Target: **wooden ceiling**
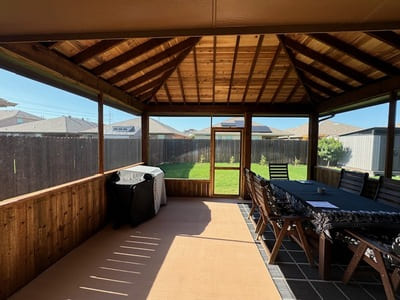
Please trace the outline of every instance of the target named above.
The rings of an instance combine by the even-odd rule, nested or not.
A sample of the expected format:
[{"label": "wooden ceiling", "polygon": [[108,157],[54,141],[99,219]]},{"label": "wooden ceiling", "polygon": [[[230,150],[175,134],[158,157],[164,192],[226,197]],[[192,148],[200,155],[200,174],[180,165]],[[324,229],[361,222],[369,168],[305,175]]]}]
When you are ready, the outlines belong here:
[{"label": "wooden ceiling", "polygon": [[[1,44],[0,47],[29,60],[58,72],[61,82],[66,77],[73,77],[75,83],[83,83],[114,97],[127,106],[136,107],[139,111],[150,110],[156,106],[163,107],[165,112],[174,112],[174,105],[187,105],[181,111],[199,111],[198,106],[207,107],[208,111],[214,111],[215,106],[252,106],[253,111],[274,109],[278,111],[283,107],[302,108],[305,113],[311,108],[320,112],[327,112],[338,103],[349,106],[353,99],[391,92],[400,88],[400,31],[378,31],[374,32],[340,32],[336,33],[232,35],[196,37],[145,38],[99,40],[71,40],[51,42]],[[0,65],[2,56],[0,52]]]},{"label": "wooden ceiling", "polygon": [[354,32],[309,34],[213,36],[199,37],[145,38],[110,40],[85,40],[42,43],[45,47],[59,54],[144,103],[194,104],[253,103],[319,103],[344,93],[388,77],[400,75],[400,35],[393,31],[368,33]]}]

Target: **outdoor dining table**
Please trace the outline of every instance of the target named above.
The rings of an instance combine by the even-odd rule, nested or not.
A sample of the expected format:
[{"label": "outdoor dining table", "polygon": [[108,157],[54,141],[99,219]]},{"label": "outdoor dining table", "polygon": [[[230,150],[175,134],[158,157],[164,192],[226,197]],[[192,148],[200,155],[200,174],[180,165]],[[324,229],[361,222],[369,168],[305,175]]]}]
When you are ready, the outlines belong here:
[{"label": "outdoor dining table", "polygon": [[294,209],[310,217],[316,231],[319,235],[319,273],[321,279],[328,279],[330,269],[331,251],[332,244],[331,231],[340,228],[375,227],[400,227],[400,210],[396,208],[359,195],[353,194],[337,188],[331,187],[319,182],[308,180],[272,180],[270,182],[276,196],[280,199],[288,201]]}]

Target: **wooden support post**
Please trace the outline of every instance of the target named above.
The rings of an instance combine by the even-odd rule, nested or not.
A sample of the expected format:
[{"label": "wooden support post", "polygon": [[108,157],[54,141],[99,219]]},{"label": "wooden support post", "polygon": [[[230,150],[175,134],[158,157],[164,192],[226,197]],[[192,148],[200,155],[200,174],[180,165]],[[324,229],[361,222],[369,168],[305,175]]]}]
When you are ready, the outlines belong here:
[{"label": "wooden support post", "polygon": [[141,116],[141,121],[142,147],[142,162],[144,162],[144,164],[149,164],[149,115],[147,112],[143,112]]},{"label": "wooden support post", "polygon": [[318,114],[314,112],[309,115],[309,121],[308,144],[308,151],[307,174],[307,178],[310,180],[314,180],[316,179],[315,168],[317,166],[318,146],[318,125],[319,127],[318,120]]},{"label": "wooden support post", "polygon": [[[252,113],[248,112],[247,111],[244,115],[244,138],[243,136],[244,145],[243,150],[244,148],[243,159],[243,168],[247,168],[250,169],[251,167],[251,145],[252,139],[251,141],[252,127]],[[241,197],[244,198],[248,195],[248,192],[246,187],[245,180],[244,176],[245,174],[244,170],[242,170],[242,181]]]},{"label": "wooden support post", "polygon": [[388,117],[387,136],[386,149],[385,170],[385,177],[390,178],[392,178],[393,162],[394,143],[395,135],[396,103],[397,93],[394,91],[392,91],[389,103],[389,112]]},{"label": "wooden support post", "polygon": [[100,174],[104,173],[104,132],[103,113],[103,105],[104,107],[103,100],[103,94],[101,91],[98,95],[98,171]]}]

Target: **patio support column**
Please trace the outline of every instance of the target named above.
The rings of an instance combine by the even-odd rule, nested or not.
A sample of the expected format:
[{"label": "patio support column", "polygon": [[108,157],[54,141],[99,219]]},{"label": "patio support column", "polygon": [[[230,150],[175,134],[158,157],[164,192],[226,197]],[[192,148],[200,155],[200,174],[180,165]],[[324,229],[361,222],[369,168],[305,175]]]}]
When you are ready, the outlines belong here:
[{"label": "patio support column", "polygon": [[103,113],[103,94],[101,91],[98,95],[98,171],[100,174],[104,173],[104,134]]},{"label": "patio support column", "polygon": [[[244,115],[244,135],[243,139],[244,143],[243,144],[243,167],[246,168],[250,169],[251,167],[251,144],[252,122],[252,113],[248,112],[247,111]],[[242,191],[240,196],[243,198],[248,194],[247,187],[246,189],[244,170],[242,170],[241,191]]]},{"label": "patio support column", "polygon": [[149,164],[149,115],[147,112],[143,112],[141,116],[141,124],[142,144],[142,162],[144,162],[144,164]]},{"label": "patio support column", "polygon": [[395,130],[396,108],[397,93],[394,91],[392,91],[389,103],[388,123],[387,130],[387,139],[386,148],[385,171],[385,177],[390,178],[392,178],[393,162],[394,141],[395,137]]},{"label": "patio support column", "polygon": [[308,150],[307,179],[311,180],[315,180],[316,179],[315,168],[317,166],[318,146],[318,132],[319,128],[318,119],[318,113],[314,112],[312,112],[309,116],[309,121],[308,144]]}]

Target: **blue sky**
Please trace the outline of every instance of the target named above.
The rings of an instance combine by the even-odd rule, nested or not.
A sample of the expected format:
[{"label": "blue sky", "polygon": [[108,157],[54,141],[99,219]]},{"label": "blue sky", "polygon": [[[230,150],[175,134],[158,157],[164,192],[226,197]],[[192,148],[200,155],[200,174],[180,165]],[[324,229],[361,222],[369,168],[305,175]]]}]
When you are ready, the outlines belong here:
[{"label": "blue sky", "polygon": [[[53,118],[64,115],[80,118],[95,122],[97,121],[97,104],[93,101],[64,91],[23,77],[7,71],[0,69],[0,97],[19,104],[14,108],[21,110],[46,118]],[[384,104],[376,106],[336,115],[332,120],[338,122],[346,123],[364,128],[387,125],[387,120],[388,104]],[[201,129],[210,126],[210,118],[206,117],[154,117],[154,118],[175,128],[182,131],[186,129]],[[260,123],[279,129],[285,129],[298,126],[307,122],[306,118],[269,118],[258,117],[253,120]],[[133,116],[124,112],[109,107],[105,107],[104,112],[104,122],[108,124],[132,118]],[[398,107],[396,119],[396,123],[400,123],[400,107]],[[219,122],[226,118],[214,118],[213,123]]]}]

